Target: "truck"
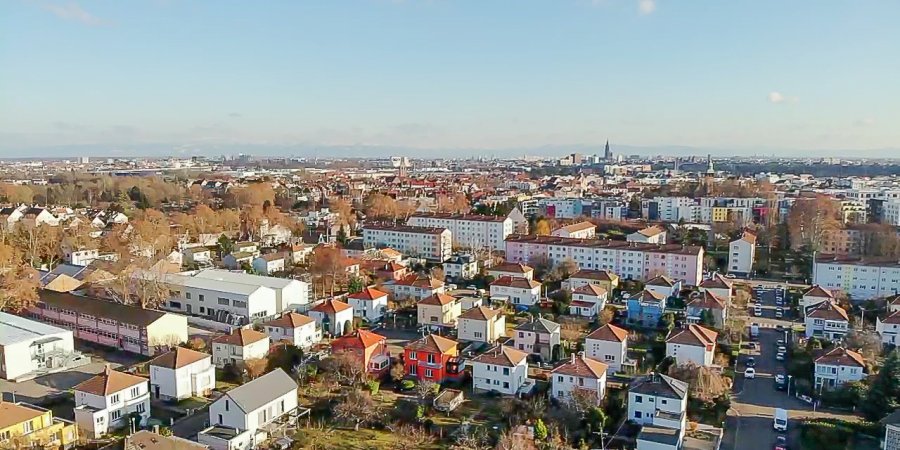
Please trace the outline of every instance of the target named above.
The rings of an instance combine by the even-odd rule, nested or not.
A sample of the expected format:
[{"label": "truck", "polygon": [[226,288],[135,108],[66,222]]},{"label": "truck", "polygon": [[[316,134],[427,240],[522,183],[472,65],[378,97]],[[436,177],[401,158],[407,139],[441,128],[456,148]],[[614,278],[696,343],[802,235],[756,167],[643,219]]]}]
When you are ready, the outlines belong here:
[{"label": "truck", "polygon": [[775,409],[774,418],[774,422],[773,426],[776,431],[786,432],[788,424],[788,415],[786,409],[777,408],[779,409]]}]

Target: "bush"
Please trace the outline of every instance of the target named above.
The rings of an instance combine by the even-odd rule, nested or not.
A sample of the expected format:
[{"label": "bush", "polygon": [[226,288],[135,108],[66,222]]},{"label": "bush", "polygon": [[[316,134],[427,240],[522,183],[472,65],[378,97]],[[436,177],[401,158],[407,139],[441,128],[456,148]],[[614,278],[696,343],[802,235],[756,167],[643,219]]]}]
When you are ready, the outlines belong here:
[{"label": "bush", "polygon": [[400,388],[405,391],[412,390],[415,386],[415,382],[412,380],[403,380],[400,384]]},{"label": "bush", "polygon": [[366,383],[368,390],[372,393],[370,394],[374,395],[378,393],[380,388],[380,384],[378,381],[374,380],[370,380]]}]

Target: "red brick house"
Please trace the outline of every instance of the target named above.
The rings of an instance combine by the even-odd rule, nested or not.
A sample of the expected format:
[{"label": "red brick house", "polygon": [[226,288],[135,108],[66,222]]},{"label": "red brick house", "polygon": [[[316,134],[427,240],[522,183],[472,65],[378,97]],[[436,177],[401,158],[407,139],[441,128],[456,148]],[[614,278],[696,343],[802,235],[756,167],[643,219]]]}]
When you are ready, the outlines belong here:
[{"label": "red brick house", "polygon": [[388,350],[385,337],[370,331],[364,330],[358,330],[352,334],[342,336],[332,341],[331,345],[333,354],[344,352],[353,352],[362,359],[360,362],[366,367],[366,371],[373,376],[378,377],[386,373],[390,366],[390,354]]},{"label": "red brick house", "polygon": [[422,380],[428,380],[440,383],[444,381],[461,377],[463,373],[459,365],[457,344],[455,340],[432,334],[410,343],[404,349],[404,367],[407,375]]}]

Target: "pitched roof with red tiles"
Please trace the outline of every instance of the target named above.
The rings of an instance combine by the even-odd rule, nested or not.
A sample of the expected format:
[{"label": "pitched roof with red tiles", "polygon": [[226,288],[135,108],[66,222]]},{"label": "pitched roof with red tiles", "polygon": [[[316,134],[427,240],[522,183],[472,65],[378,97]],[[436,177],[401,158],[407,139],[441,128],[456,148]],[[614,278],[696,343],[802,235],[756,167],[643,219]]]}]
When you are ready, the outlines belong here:
[{"label": "pitched roof with red tiles", "polygon": [[266,334],[247,328],[242,328],[231,331],[232,333],[217,337],[212,341],[215,343],[221,343],[243,347],[268,338]]},{"label": "pitched roof with red tiles", "polygon": [[572,355],[571,359],[565,363],[553,369],[550,373],[557,374],[598,379],[602,378],[606,373],[608,368],[607,364],[592,358],[581,355]]},{"label": "pitched roof with red tiles", "polygon": [[563,230],[568,233],[572,233],[596,228],[596,225],[590,222],[586,221],[581,222],[568,225],[562,227],[557,230]]},{"label": "pitched roof with red tiles", "polygon": [[576,289],[571,293],[576,294],[580,294],[593,296],[600,297],[607,295],[607,290],[600,286],[592,284],[585,284]]},{"label": "pitched roof with red tiles", "polygon": [[207,358],[211,358],[211,355],[182,347],[174,347],[176,348],[149,361],[150,366],[162,367],[172,369],[178,369]]},{"label": "pitched roof with red tiles", "polygon": [[441,293],[436,293],[422,299],[418,304],[427,305],[443,306],[457,301],[455,297],[445,294]]},{"label": "pitched roof with red tiles", "polygon": [[689,324],[686,328],[672,330],[666,340],[667,343],[676,343],[686,345],[701,346],[705,346],[716,343],[717,332],[708,329],[696,324]]},{"label": "pitched roof with red tiles", "polygon": [[410,343],[404,348],[407,350],[422,352],[439,353],[443,354],[448,353],[457,346],[457,341],[452,339],[433,334],[431,334]]},{"label": "pitched roof with red tiles", "polygon": [[643,301],[664,301],[666,296],[657,292],[645,289],[637,294],[636,294],[630,298]]},{"label": "pitched roof with red tiles", "polygon": [[100,396],[106,396],[147,382],[148,380],[142,377],[112,370],[107,366],[103,372],[87,380],[82,382],[74,387],[74,391],[84,392]]},{"label": "pitched roof with red tiles", "polygon": [[501,345],[488,350],[473,358],[472,361],[485,364],[509,367],[514,367],[524,362],[527,357],[527,353],[515,349],[511,347]]},{"label": "pitched roof with red tiles", "polygon": [[823,364],[841,366],[851,366],[866,367],[864,359],[862,355],[856,352],[840,347],[832,349],[815,360],[815,364]]},{"label": "pitched roof with red tiles", "polygon": [[732,284],[729,280],[718,274],[716,274],[712,277],[704,280],[700,283],[699,287],[709,289],[731,289]]},{"label": "pitched roof with red tiles", "polygon": [[309,311],[321,312],[327,314],[334,314],[348,309],[352,309],[352,306],[339,300],[329,299],[317,305]]},{"label": "pitched roof with red tiles", "polygon": [[597,270],[581,269],[571,275],[569,279],[584,279],[602,281],[612,281],[618,279],[618,275],[615,274],[608,270]]},{"label": "pitched roof with red tiles", "polygon": [[480,320],[485,321],[490,320],[496,317],[501,314],[501,310],[496,310],[482,306],[478,306],[470,309],[461,314],[459,318],[464,319]]},{"label": "pitched roof with red tiles", "polygon": [[368,287],[357,293],[350,294],[348,297],[349,298],[360,300],[375,300],[384,297],[388,296],[388,294],[379,290],[372,288]]},{"label": "pitched roof with red tiles", "polygon": [[896,305],[900,304],[900,294],[889,297],[887,297],[887,304],[890,305]]},{"label": "pitched roof with red tiles", "polygon": [[332,345],[368,348],[384,342],[387,338],[376,333],[365,330],[357,330],[352,334],[339,337],[332,342]]},{"label": "pitched roof with red tiles", "polygon": [[849,321],[849,317],[846,311],[842,308],[830,302],[826,301],[808,307],[806,313],[807,317],[836,321]]},{"label": "pitched roof with red tiles", "polygon": [[709,291],[705,291],[687,303],[687,307],[692,307],[706,309],[725,309],[726,305],[726,301]]},{"label": "pitched roof with red tiles", "polygon": [[645,283],[645,285],[654,286],[675,287],[675,281],[670,278],[663,275],[658,275]]},{"label": "pitched roof with red tiles", "polygon": [[534,270],[533,268],[523,264],[519,263],[504,263],[499,265],[491,267],[488,272],[499,272],[525,274]]},{"label": "pitched roof with red tiles", "polygon": [[541,283],[527,278],[519,277],[501,276],[501,277],[492,282],[490,286],[501,286],[518,288],[523,289],[533,289],[541,286]]},{"label": "pitched roof with red tiles", "polygon": [[652,225],[636,232],[640,234],[647,237],[652,237],[660,234],[666,231],[664,228],[658,225]]},{"label": "pitched roof with red tiles", "polygon": [[755,244],[757,240],[757,235],[754,233],[748,231],[744,231],[740,239],[750,243],[751,244]]},{"label": "pitched roof with red tiles", "polygon": [[835,298],[832,292],[823,288],[818,285],[813,286],[805,292],[803,294],[804,297],[807,296],[829,298]]},{"label": "pitched roof with red tiles", "polygon": [[607,324],[595,330],[586,336],[586,339],[590,339],[614,342],[624,342],[628,336],[628,331],[624,329],[611,324]]},{"label": "pitched roof with red tiles", "polygon": [[282,328],[297,328],[308,324],[315,321],[314,319],[302,314],[291,312],[263,324],[264,326],[268,326]]},{"label": "pitched roof with red tiles", "polygon": [[417,274],[412,274],[394,282],[398,285],[406,285],[416,287],[421,287],[435,289],[442,287],[444,283],[431,277]]}]

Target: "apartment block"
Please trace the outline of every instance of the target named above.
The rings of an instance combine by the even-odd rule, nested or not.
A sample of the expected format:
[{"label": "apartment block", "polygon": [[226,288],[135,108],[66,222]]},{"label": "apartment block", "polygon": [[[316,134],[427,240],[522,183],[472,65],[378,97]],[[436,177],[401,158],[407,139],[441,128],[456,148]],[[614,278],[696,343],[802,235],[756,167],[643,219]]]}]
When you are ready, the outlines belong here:
[{"label": "apartment block", "polygon": [[380,225],[369,224],[363,228],[363,238],[365,247],[389,247],[413,257],[418,257],[433,261],[442,262],[452,258],[452,232],[446,228],[435,227]]}]

